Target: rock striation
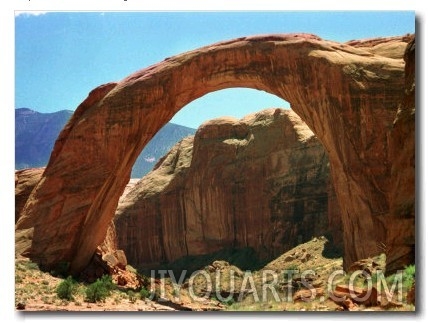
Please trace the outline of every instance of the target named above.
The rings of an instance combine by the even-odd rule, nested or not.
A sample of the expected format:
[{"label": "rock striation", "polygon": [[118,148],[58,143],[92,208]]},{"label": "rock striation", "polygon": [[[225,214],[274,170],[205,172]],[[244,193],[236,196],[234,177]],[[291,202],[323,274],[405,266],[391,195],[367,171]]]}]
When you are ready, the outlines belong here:
[{"label": "rock striation", "polygon": [[25,205],[26,202],[32,191],[37,184],[41,178],[45,168],[41,167],[42,168],[32,168],[20,170],[15,171],[15,223],[17,222]]},{"label": "rock striation", "polygon": [[120,201],[114,220],[118,249],[124,250],[130,263],[134,266],[141,267],[145,265],[173,261],[183,256],[208,254],[228,247],[252,247],[261,259],[270,259],[315,236],[329,234],[328,209],[338,209],[337,203],[329,206],[328,188],[330,180],[328,157],[320,142],[302,120],[291,110],[267,109],[248,116],[240,120],[225,117],[211,120],[201,125],[194,137],[187,137],[176,145],[161,161],[156,168],[136,184]]},{"label": "rock striation", "polygon": [[415,81],[415,39],[413,38],[407,46],[404,58],[406,62],[404,96],[401,104],[399,105],[389,138],[391,147],[389,154],[391,165],[391,188],[389,191],[389,213],[379,218],[382,227],[381,231],[385,232],[384,247],[388,257],[388,271],[392,272],[398,269],[402,269],[406,265],[415,263],[415,244],[416,240],[415,221],[415,117],[416,110],[415,97],[415,90],[416,86]]},{"label": "rock striation", "polygon": [[[33,240],[29,252],[33,260],[48,268],[62,261],[71,262],[71,272],[80,272],[88,264],[98,245],[102,243],[122,193],[129,180],[132,166],[145,145],[172,116],[189,102],[210,92],[232,87],[246,87],[265,91],[285,99],[319,139],[329,155],[332,179],[343,223],[344,259],[345,268],[355,261],[380,253],[379,245],[388,243],[386,230],[401,225],[390,212],[392,185],[390,152],[396,148],[394,141],[388,140],[398,107],[402,103],[405,90],[403,54],[413,35],[379,39],[356,44],[327,41],[311,34],[281,34],[245,37],[218,43],[175,56],[133,74],[119,82],[108,83],[93,90],[77,109],[57,139],[51,157],[41,180],[32,192],[16,225],[17,229],[33,228]],[[391,249],[392,254],[413,237],[413,233],[397,229]],[[407,259],[415,258],[407,249]],[[388,227],[379,224],[388,222]]]},{"label": "rock striation", "polygon": [[[15,170],[15,223],[19,220],[25,205],[32,191],[42,177],[45,168],[33,168],[31,169]],[[29,256],[29,251],[31,247],[33,236],[33,227],[23,229],[19,229],[15,230],[15,257],[25,256]]]}]

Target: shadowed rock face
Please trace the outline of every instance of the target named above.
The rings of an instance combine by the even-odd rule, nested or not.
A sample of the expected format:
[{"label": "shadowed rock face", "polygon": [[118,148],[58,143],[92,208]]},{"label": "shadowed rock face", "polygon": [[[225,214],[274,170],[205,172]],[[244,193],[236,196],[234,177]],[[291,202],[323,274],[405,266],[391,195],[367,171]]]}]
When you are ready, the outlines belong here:
[{"label": "shadowed rock face", "polygon": [[413,38],[406,49],[405,58],[406,63],[405,74],[405,90],[403,100],[399,107],[394,121],[390,139],[391,181],[391,188],[389,192],[389,197],[390,209],[388,215],[380,218],[383,231],[386,232],[385,245],[385,251],[388,256],[388,271],[392,272],[414,262],[415,234],[415,85],[415,39]]},{"label": "shadowed rock face", "polygon": [[[390,217],[391,161],[388,133],[404,95],[404,60],[396,52],[404,51],[410,36],[380,39],[375,44],[383,44],[382,51],[369,51],[375,45],[367,41],[363,47],[323,40],[316,36],[304,34],[284,34],[241,38],[212,45],[176,56],[137,72],[117,83],[110,83],[96,88],[77,109],[57,140],[48,165],[42,179],[33,191],[17,224],[17,229],[34,228],[33,241],[30,252],[33,259],[48,268],[61,261],[70,261],[73,273],[82,270],[88,263],[96,248],[103,240],[116,208],[118,200],[129,180],[131,168],[141,150],[160,128],[179,110],[189,102],[212,91],[233,87],[246,87],[262,90],[284,98],[321,141],[329,156],[333,181],[341,211],[344,233],[344,262],[345,268],[355,260],[379,253],[379,242],[387,243],[385,228],[379,224],[378,217]],[[404,241],[414,233],[400,232],[394,241]],[[392,43],[394,55],[388,55],[388,43]],[[389,225],[394,226],[392,217]]]},{"label": "shadowed rock face", "polygon": [[[267,109],[239,120],[232,118],[220,118],[208,121],[199,128],[195,136],[184,139],[173,148],[156,167],[120,199],[114,222],[117,240],[116,248],[124,250],[130,263],[138,268],[148,264],[171,262],[183,256],[208,254],[228,247],[252,247],[261,259],[270,259],[315,236],[329,234],[328,209],[338,209],[338,205],[328,205],[329,164],[327,154],[312,132],[294,112],[280,109]],[[340,224],[333,229],[341,232]]]}]

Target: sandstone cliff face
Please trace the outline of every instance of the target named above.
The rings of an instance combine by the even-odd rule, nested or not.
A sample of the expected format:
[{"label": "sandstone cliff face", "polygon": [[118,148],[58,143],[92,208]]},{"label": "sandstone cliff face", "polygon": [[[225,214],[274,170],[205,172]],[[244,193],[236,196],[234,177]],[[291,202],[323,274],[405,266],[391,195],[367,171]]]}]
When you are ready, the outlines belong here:
[{"label": "sandstone cliff face", "polygon": [[[79,272],[87,265],[98,245],[102,243],[122,192],[129,181],[131,168],[142,149],[161,127],[178,111],[189,102],[210,92],[231,87],[247,87],[266,91],[287,100],[293,109],[317,136],[329,155],[332,179],[340,207],[344,234],[344,268],[353,262],[379,253],[379,243],[387,236],[386,227],[380,225],[379,216],[390,218],[391,166],[390,152],[395,142],[389,140],[389,130],[395,119],[397,108],[402,101],[404,93],[404,50],[411,37],[407,36],[344,44],[323,40],[312,34],[285,34],[247,37],[226,41],[175,56],[133,74],[118,83],[110,83],[96,88],[78,108],[56,141],[50,160],[42,179],[34,189],[17,223],[17,229],[34,228],[31,258],[49,268],[61,261],[71,261],[71,272]],[[392,253],[409,237],[409,233],[396,231]]]},{"label": "sandstone cliff face", "polygon": [[[194,138],[188,137],[176,145],[153,170],[133,187],[120,201],[113,224],[116,230],[117,248],[124,250],[130,263],[136,266],[175,260],[186,255],[197,255],[210,253],[226,247],[253,247],[261,258],[271,258],[314,236],[328,234],[328,193],[329,173],[328,156],[320,143],[311,131],[294,112],[280,109],[268,109],[238,120],[231,118],[221,118],[208,121],[199,128]],[[337,203],[329,208],[339,209]]]},{"label": "sandstone cliff face", "polygon": [[[30,169],[19,170],[15,171],[15,223],[19,220],[22,211],[32,191],[42,177],[45,168],[32,168]],[[28,228],[22,229],[15,230],[15,257],[25,256],[29,256],[29,251],[31,247],[33,236],[33,228]]]},{"label": "sandstone cliff face", "polygon": [[405,90],[403,100],[398,109],[391,132],[390,143],[391,177],[392,181],[389,195],[390,215],[380,217],[381,226],[386,234],[384,240],[384,247],[388,257],[389,271],[394,271],[400,269],[404,266],[415,262],[415,184],[415,77],[415,39],[413,38],[408,45],[406,50],[405,57],[406,64],[405,73]]},{"label": "sandstone cliff face", "polygon": [[21,214],[21,212],[24,207],[26,202],[32,191],[41,178],[43,173],[45,169],[44,167],[40,168],[34,168],[26,169],[15,171],[15,223],[17,222]]}]

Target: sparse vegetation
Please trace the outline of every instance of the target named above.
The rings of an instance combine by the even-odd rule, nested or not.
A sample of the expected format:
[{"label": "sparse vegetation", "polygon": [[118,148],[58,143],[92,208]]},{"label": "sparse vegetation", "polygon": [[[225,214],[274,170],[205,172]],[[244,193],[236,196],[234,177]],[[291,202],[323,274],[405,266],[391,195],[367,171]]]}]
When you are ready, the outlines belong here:
[{"label": "sparse vegetation", "polygon": [[24,266],[26,268],[24,269],[31,270],[39,270],[39,266],[35,263],[30,261],[31,262],[26,262]]},{"label": "sparse vegetation", "polygon": [[137,300],[137,296],[138,294],[133,291],[129,290],[127,294],[128,294],[129,301],[132,303],[135,303]]},{"label": "sparse vegetation", "polygon": [[56,289],[56,293],[59,298],[65,300],[70,300],[68,301],[74,300],[74,294],[75,294],[77,290],[77,286],[75,281],[74,280],[71,276],[69,276],[59,284]]},{"label": "sparse vegetation", "polygon": [[299,270],[299,268],[296,264],[292,264],[288,266],[284,271],[284,278],[285,280],[289,279],[289,278],[291,275]]},{"label": "sparse vegetation", "polygon": [[89,285],[86,289],[86,300],[89,302],[94,303],[98,302],[103,301],[110,295],[114,287],[114,284],[113,284],[110,276],[106,275],[104,275],[104,276],[98,279],[93,283]]},{"label": "sparse vegetation", "polygon": [[412,286],[414,284],[416,275],[416,270],[415,265],[410,265],[406,267],[403,273],[403,287],[407,290],[409,290]]},{"label": "sparse vegetation", "polygon": [[[213,268],[221,270],[219,277],[222,297],[216,297],[216,292],[207,294],[206,285],[206,276],[200,274],[193,282],[194,291],[198,297],[206,297],[198,301],[190,300],[188,280],[184,282],[179,293],[174,288],[174,284],[166,277],[163,298],[175,302],[178,310],[182,306],[186,307],[233,311],[332,311],[339,306],[330,300],[327,288],[311,302],[293,301],[295,294],[304,290],[297,287],[295,283],[299,283],[299,274],[293,275],[291,295],[287,271],[296,271],[314,270],[316,274],[308,277],[313,277],[313,283],[325,283],[329,274],[333,271],[342,269],[340,258],[330,259],[322,256],[322,240],[315,240],[293,249],[269,263],[265,268],[271,272],[264,277],[262,270],[244,271],[225,261],[218,260],[203,267],[213,283],[218,282]],[[75,281],[70,277],[62,279],[47,272],[40,271],[37,266],[26,260],[16,260],[16,284],[15,303],[17,308],[35,310],[59,310],[64,309],[73,311],[100,310],[158,310],[165,306],[170,309],[170,302],[163,302],[160,298],[161,284],[157,281],[145,276],[141,276],[142,288],[136,291],[124,289],[113,284],[111,276],[104,276],[91,284]],[[410,311],[416,310],[413,304],[407,304],[406,291],[410,289],[415,279],[415,265],[405,267],[402,273],[402,279],[394,281],[394,276],[386,277],[389,288],[399,281],[403,283],[404,304],[399,307],[382,308],[373,306],[369,310]],[[312,256],[308,261],[302,261],[296,257],[290,261],[290,255],[297,254],[303,249]],[[351,274],[345,275],[339,274],[333,282],[333,286],[349,282]],[[356,274],[353,278],[355,283],[363,287],[369,277]],[[232,277],[235,282],[233,298],[227,297]],[[251,275],[254,285],[247,280],[245,286],[241,286],[246,275]],[[274,291],[262,287],[262,281],[268,282]],[[371,276],[374,285],[378,276]],[[104,302],[95,306],[90,303]],[[360,306],[360,310],[365,310],[365,306]],[[150,291],[148,285],[155,290]],[[242,293],[243,297],[236,297]]]},{"label": "sparse vegetation", "polygon": [[150,298],[151,294],[150,291],[149,291],[144,287],[142,287],[139,293],[140,294],[140,298],[143,299],[145,299]]},{"label": "sparse vegetation", "polygon": [[233,306],[231,305],[235,304],[235,301],[233,297],[228,297],[224,299],[219,299],[215,296],[212,298],[217,301],[223,304],[224,305],[229,306]]},{"label": "sparse vegetation", "polygon": [[51,298],[47,296],[43,296],[42,299],[43,303],[46,304],[52,304],[52,302]]}]

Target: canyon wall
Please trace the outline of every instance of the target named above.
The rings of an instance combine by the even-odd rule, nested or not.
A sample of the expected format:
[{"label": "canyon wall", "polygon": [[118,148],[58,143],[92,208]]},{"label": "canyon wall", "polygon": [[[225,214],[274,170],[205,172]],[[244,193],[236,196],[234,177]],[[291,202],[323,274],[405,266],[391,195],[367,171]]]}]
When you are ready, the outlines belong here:
[{"label": "canyon wall", "polygon": [[[328,205],[329,200],[334,201],[334,192],[328,190],[330,181],[328,157],[324,149],[313,133],[292,110],[266,109],[239,120],[232,118],[222,118],[211,120],[201,125],[194,137],[188,137],[177,144],[160,162],[155,169],[138,182],[120,201],[114,220],[118,249],[124,250],[130,263],[138,267],[150,264],[174,261],[182,256],[207,254],[229,247],[252,247],[261,259],[270,259],[315,236],[330,234],[328,210],[339,212],[337,203]],[[340,222],[333,230],[341,234]]]}]

